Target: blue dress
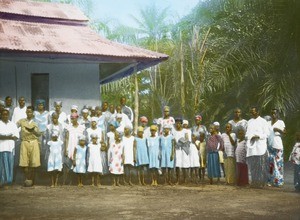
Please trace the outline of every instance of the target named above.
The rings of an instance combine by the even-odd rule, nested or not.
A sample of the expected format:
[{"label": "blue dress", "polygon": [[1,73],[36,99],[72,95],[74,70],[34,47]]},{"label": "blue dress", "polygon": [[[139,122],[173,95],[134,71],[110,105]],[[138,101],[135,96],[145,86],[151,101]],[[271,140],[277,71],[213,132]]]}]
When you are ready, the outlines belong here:
[{"label": "blue dress", "polygon": [[160,138],[158,137],[149,137],[148,139],[147,137],[147,142],[149,154],[149,168],[160,168],[160,162],[159,158],[160,150]]},{"label": "blue dress", "polygon": [[48,172],[56,170],[61,171],[63,166],[62,157],[62,152],[63,142],[60,140],[56,140],[58,141],[49,141],[48,144],[50,149],[49,150],[50,154],[49,152],[48,162],[48,166],[47,170]]},{"label": "blue dress", "polygon": [[148,155],[147,142],[146,144],[147,139],[145,138],[139,138],[137,137],[135,138],[136,142],[136,155],[137,157],[136,166],[147,165],[149,164],[149,159]]},{"label": "blue dress", "polygon": [[76,158],[74,158],[76,161],[76,165],[73,170],[76,173],[86,173],[86,168],[87,170],[86,163],[86,154],[87,148],[85,145],[82,149],[82,147],[78,145],[76,147]]},{"label": "blue dress", "polygon": [[161,151],[161,167],[164,168],[174,168],[174,158],[171,162],[170,158],[172,153],[172,143],[174,139],[175,138],[171,135],[167,135],[169,136],[162,136],[160,137]]}]

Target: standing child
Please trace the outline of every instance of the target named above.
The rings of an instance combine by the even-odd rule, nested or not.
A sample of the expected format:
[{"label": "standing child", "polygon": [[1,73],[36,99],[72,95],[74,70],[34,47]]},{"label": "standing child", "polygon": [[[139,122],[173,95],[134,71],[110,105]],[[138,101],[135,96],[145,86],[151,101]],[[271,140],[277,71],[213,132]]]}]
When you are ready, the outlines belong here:
[{"label": "standing child", "polygon": [[121,140],[120,134],[117,132],[115,132],[114,138],[115,136],[115,141],[111,146],[109,149],[109,170],[113,177],[113,186],[120,186],[120,174],[121,176],[124,172],[123,161],[123,144]]},{"label": "standing child", "polygon": [[135,153],[136,151],[135,157],[135,161],[136,165],[138,168],[138,174],[139,184],[142,185],[146,185],[145,182],[145,173],[149,164],[149,160],[147,147],[147,143],[146,138],[143,137],[143,133],[144,131],[143,127],[139,126],[137,130],[137,137],[135,138],[134,145]]},{"label": "standing child", "polygon": [[86,172],[86,153],[87,149],[86,144],[86,137],[83,135],[79,135],[78,140],[79,138],[79,145],[76,146],[74,151],[73,158],[73,163],[74,167],[73,171],[78,174],[78,185],[79,187],[83,187],[83,176]]},{"label": "standing child", "polygon": [[58,140],[59,134],[57,130],[54,130],[51,135],[51,139],[47,144],[49,145],[49,149],[48,166],[47,171],[51,173],[51,187],[57,187],[59,174],[62,170],[63,165],[62,158],[62,153],[63,143],[59,138]]},{"label": "standing child", "polygon": [[199,151],[198,153],[199,145],[199,141],[196,140],[196,135],[194,134],[192,134],[192,142],[190,144],[190,151],[189,156],[190,160],[191,176],[192,180],[194,183],[198,183],[198,181],[199,173],[198,173],[200,166]]},{"label": "standing child", "polygon": [[204,181],[205,172],[206,166],[206,160],[207,156],[206,151],[206,142],[205,138],[206,134],[202,132],[200,132],[200,138],[199,147],[200,163],[200,175],[199,175],[202,181]]},{"label": "standing child", "polygon": [[150,137],[147,138],[147,143],[149,155],[149,167],[151,174],[152,183],[151,184],[152,186],[156,186],[158,185],[157,181],[158,177],[158,170],[160,167],[160,163],[159,159],[160,155],[160,140],[158,136],[156,136],[157,130],[157,126],[153,125],[151,125],[150,128],[150,133],[151,133]]},{"label": "standing child", "polygon": [[98,140],[98,135],[95,133],[94,133],[90,135],[91,141],[88,145],[88,149],[89,157],[88,167],[87,171],[91,173],[92,177],[92,186],[95,186],[95,181],[96,183],[96,186],[100,186],[100,173],[102,173],[102,162],[101,158],[100,151],[101,146]]},{"label": "standing child", "polygon": [[124,165],[124,171],[125,175],[124,178],[124,182],[129,184],[130,186],[134,185],[132,183],[131,173],[133,172],[134,164],[134,154],[135,156],[134,147],[134,137],[135,136],[131,135],[131,131],[132,127],[130,125],[126,125],[124,129],[124,135],[122,139],[123,145],[124,145],[123,149]]},{"label": "standing child", "polygon": [[223,151],[224,147],[224,144],[222,139],[220,135],[218,135],[215,125],[211,125],[209,129],[211,134],[207,141],[207,154],[208,159],[207,164],[208,176],[210,180],[210,184],[214,183],[213,182],[213,178],[218,178],[218,183],[221,176],[220,166],[219,159],[219,151]]},{"label": "standing child", "polygon": [[236,141],[236,137],[235,133],[232,132],[232,125],[229,123],[227,123],[225,129],[226,127],[226,132],[222,134],[222,138],[224,143],[224,162],[226,175],[225,178],[227,184],[235,184],[236,182],[236,170],[235,151]]},{"label": "standing child", "polygon": [[297,132],[296,135],[296,142],[294,146],[289,159],[294,165],[294,182],[295,190],[298,192],[300,192],[300,132]]},{"label": "standing child", "polygon": [[245,131],[244,127],[240,126],[236,128],[238,136],[237,146],[235,155],[236,153],[237,175],[237,185],[239,186],[243,186],[248,185],[248,167],[246,163],[246,146],[245,135]]},{"label": "standing child", "polygon": [[163,131],[163,135],[160,137],[161,157],[161,166],[165,179],[165,183],[167,183],[170,185],[172,185],[171,176],[171,172],[174,167],[174,163],[175,145],[175,140],[173,136],[173,135],[170,134],[171,126],[172,125],[164,125]]}]

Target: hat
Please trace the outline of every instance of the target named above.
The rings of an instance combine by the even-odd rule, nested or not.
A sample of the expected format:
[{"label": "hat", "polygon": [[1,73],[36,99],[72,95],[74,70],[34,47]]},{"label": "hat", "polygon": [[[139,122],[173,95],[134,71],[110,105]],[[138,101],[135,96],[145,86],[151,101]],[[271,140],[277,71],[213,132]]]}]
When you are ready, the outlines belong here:
[{"label": "hat", "polygon": [[95,133],[93,133],[89,136],[92,138],[97,138],[98,140],[98,135]]},{"label": "hat", "polygon": [[195,118],[197,120],[202,120],[202,116],[200,115],[196,115]]},{"label": "hat", "polygon": [[78,106],[76,105],[72,105],[71,108],[71,110],[75,110],[78,111]]},{"label": "hat", "polygon": [[96,117],[92,117],[91,120],[91,122],[98,122],[99,119]]},{"label": "hat", "polygon": [[88,113],[89,111],[89,110],[85,108],[85,109],[82,110],[82,113]]},{"label": "hat", "polygon": [[137,129],[138,132],[143,132],[144,130],[145,129],[141,126],[140,125]]},{"label": "hat", "polygon": [[164,106],[164,111],[170,111],[170,107],[168,106]]},{"label": "hat", "polygon": [[54,104],[55,107],[57,105],[62,106],[62,101],[55,101]]},{"label": "hat", "polygon": [[51,134],[51,137],[58,137],[59,135],[59,131],[57,130],[53,130]]},{"label": "hat", "polygon": [[116,116],[116,118],[122,118],[122,114],[118,113]]},{"label": "hat", "polygon": [[80,116],[76,113],[72,113],[70,117],[71,118],[78,118]]},{"label": "hat", "polygon": [[171,129],[172,128],[170,124],[165,124],[163,127],[163,129]]},{"label": "hat", "polygon": [[36,105],[42,104],[45,105],[45,100],[41,99],[37,99],[36,101]]},{"label": "hat", "polygon": [[129,128],[128,129],[132,130],[132,125],[131,124],[127,124],[123,127],[125,128]]},{"label": "hat", "polygon": [[96,106],[91,106],[90,109],[92,110],[96,110]]},{"label": "hat", "polygon": [[220,123],[216,121],[216,122],[213,123],[213,125],[218,126],[220,126]]},{"label": "hat", "polygon": [[150,128],[150,130],[154,130],[157,131],[157,126],[155,125],[151,125]]},{"label": "hat", "polygon": [[81,140],[86,140],[86,136],[84,135],[79,135],[78,138],[79,142]]},{"label": "hat", "polygon": [[143,122],[148,123],[148,120],[146,116],[141,116],[140,118],[140,122]]},{"label": "hat", "polygon": [[113,121],[108,124],[115,127],[117,127],[116,123],[117,122]]},{"label": "hat", "polygon": [[189,124],[188,120],[183,120],[183,124],[189,125],[187,124]]}]

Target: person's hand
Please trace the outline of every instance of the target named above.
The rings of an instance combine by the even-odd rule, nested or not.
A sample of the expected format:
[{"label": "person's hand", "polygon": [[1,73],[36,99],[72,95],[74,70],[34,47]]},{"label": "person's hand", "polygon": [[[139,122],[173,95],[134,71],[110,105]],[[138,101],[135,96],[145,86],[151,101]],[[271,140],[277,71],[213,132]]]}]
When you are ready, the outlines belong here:
[{"label": "person's hand", "polygon": [[172,154],[170,157],[171,162],[172,161],[174,160],[174,156]]},{"label": "person's hand", "polygon": [[76,164],[76,160],[73,160],[73,165],[75,168]]},{"label": "person's hand", "polygon": [[281,130],[277,128],[274,128],[273,131],[276,132],[281,132]]}]

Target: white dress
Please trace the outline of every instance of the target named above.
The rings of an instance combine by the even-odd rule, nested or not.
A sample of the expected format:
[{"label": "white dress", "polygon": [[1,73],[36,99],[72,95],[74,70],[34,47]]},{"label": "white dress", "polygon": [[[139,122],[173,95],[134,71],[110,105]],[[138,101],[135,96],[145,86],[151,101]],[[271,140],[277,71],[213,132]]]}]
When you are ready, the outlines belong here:
[{"label": "white dress", "polygon": [[78,144],[78,139],[79,135],[83,135],[85,130],[85,127],[81,125],[79,125],[76,127],[75,127],[71,124],[69,125],[67,125],[66,129],[69,133],[68,146],[67,145],[68,153],[67,151],[69,159],[73,159],[73,156],[75,148]]},{"label": "white dress", "polygon": [[102,139],[102,129],[98,127],[95,129],[90,128],[86,129],[86,130],[88,141],[88,143],[91,143],[91,135],[93,134],[97,134],[98,138],[98,142],[99,144]]},{"label": "white dress", "polygon": [[125,136],[123,136],[122,140],[123,144],[124,156],[125,158],[124,165],[128,164],[134,166],[134,155],[133,150],[134,140],[134,136],[130,136],[129,138]]},{"label": "white dress", "polygon": [[[175,167],[180,168],[184,167],[183,166],[183,153],[186,154],[181,150],[183,149],[176,147],[178,146],[175,146]],[[182,131],[176,131],[178,130],[174,129],[173,134],[175,141],[176,145],[177,145],[178,142],[180,138],[184,138],[186,133],[185,129],[180,130]]]},{"label": "white dress", "polygon": [[200,163],[199,152],[195,144],[194,143],[190,143],[190,151],[189,155],[190,163],[190,167],[193,168],[200,167]]},{"label": "white dress", "polygon": [[48,159],[48,166],[47,170],[48,172],[56,170],[61,171],[63,166],[62,157],[62,151],[63,143],[62,141],[58,139],[57,141],[49,141],[48,143],[50,150],[49,156]]},{"label": "white dress", "polygon": [[103,171],[102,162],[100,152],[100,148],[101,148],[100,144],[94,144],[90,143],[88,146],[89,154],[88,167],[87,171],[90,172],[102,173]]},{"label": "white dress", "polygon": [[[191,167],[190,160],[190,156],[191,152],[190,151],[188,155],[183,149],[182,151],[182,168],[189,168]],[[186,137],[186,134],[190,143],[191,141],[191,130],[189,129],[183,129],[184,133],[184,137]],[[198,162],[199,160],[199,155],[198,157]],[[198,152],[197,153],[198,155]]]}]

